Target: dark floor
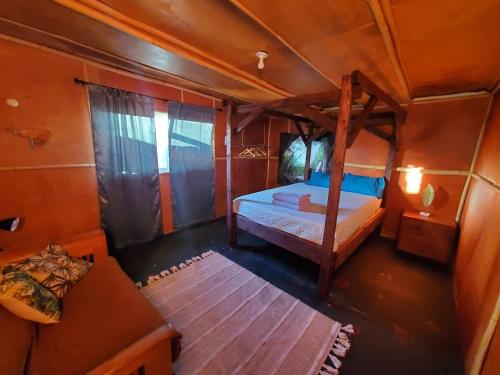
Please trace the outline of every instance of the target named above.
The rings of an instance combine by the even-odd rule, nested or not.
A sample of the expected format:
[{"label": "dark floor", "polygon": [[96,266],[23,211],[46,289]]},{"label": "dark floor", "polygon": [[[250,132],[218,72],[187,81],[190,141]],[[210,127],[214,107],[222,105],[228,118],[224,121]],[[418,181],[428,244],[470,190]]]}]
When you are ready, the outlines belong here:
[{"label": "dark floor", "polygon": [[116,256],[122,267],[134,281],[145,281],[148,275],[156,274],[169,267],[210,249],[215,250],[328,316],[344,324],[353,323],[357,333],[351,338],[352,346],[347,357],[343,361],[341,375],[362,374],[398,374],[432,375],[464,374],[463,363],[458,342],[452,294],[450,273],[439,266],[396,252],[392,241],[380,238],[367,240],[336,273],[330,295],[333,301],[331,305],[316,298],[316,282],[319,266],[243,232],[239,233],[239,242],[246,246],[245,250],[229,248],[226,244],[226,229],[224,221],[217,221],[167,235],[151,243],[120,251]]}]

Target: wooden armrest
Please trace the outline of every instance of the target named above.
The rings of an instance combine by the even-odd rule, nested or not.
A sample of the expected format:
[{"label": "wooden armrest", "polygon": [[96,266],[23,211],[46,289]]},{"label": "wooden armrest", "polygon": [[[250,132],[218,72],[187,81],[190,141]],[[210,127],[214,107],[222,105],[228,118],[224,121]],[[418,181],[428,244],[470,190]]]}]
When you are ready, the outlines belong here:
[{"label": "wooden armrest", "polygon": [[139,340],[130,345],[111,358],[96,367],[87,374],[94,375],[114,374],[119,372],[125,368],[131,363],[139,360],[143,357],[150,351],[158,345],[168,340],[175,339],[180,339],[181,335],[168,324],[164,324]]}]

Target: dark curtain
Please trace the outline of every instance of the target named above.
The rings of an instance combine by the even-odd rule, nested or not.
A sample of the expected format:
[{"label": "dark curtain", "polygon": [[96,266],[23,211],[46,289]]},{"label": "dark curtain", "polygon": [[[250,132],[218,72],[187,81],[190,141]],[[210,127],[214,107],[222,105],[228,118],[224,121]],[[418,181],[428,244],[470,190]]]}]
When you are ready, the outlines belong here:
[{"label": "dark curtain", "polygon": [[[304,172],[306,156],[306,146],[299,134],[289,133],[280,133],[280,140],[278,176],[278,184],[285,185],[304,181]],[[330,134],[312,141],[310,165],[312,171],[329,172],[330,164],[332,153],[333,136]]]},{"label": "dark curtain", "polygon": [[92,127],[101,214],[101,224],[106,233],[111,245],[115,248],[120,248],[154,239],[162,233],[161,206],[154,120],[154,104],[152,98],[111,88],[95,85],[89,85],[89,95],[92,120]]},{"label": "dark curtain", "polygon": [[169,159],[171,178],[171,186],[174,222],[175,228],[182,228],[215,218],[215,193],[214,142],[214,129],[215,111],[211,108],[197,106],[172,102],[168,102],[169,130]]}]

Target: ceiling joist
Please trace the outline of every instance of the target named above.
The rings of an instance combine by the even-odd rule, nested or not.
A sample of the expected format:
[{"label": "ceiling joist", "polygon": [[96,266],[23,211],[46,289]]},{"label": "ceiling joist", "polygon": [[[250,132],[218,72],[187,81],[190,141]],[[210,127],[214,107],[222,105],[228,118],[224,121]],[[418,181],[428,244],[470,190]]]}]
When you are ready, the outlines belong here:
[{"label": "ceiling joist", "polygon": [[[319,93],[307,94],[273,101],[265,103],[249,104],[239,106],[236,113],[248,113],[256,111],[270,110],[274,110],[288,108],[293,108],[298,103],[305,105],[313,105],[311,104],[319,105],[327,103],[337,102],[339,98],[339,90],[328,91]],[[353,99],[359,99],[361,96],[361,90],[358,85],[353,88]]]},{"label": "ceiling joist", "polygon": [[252,123],[256,120],[261,116],[261,113],[259,112],[251,112],[241,121],[238,124],[236,128],[236,132],[240,132],[241,131]]},{"label": "ceiling joist", "polygon": [[351,74],[353,84],[361,85],[363,91],[367,92],[369,95],[378,97],[376,98],[383,102],[388,106],[396,113],[398,122],[404,122],[406,118],[406,110],[396,101],[389,95],[378,87],[378,86],[362,73],[358,69]]},{"label": "ceiling joist", "polygon": [[[392,65],[405,95],[406,99],[410,99],[412,95],[404,67],[400,57],[399,51],[394,33],[394,29],[390,7],[389,5],[385,4],[385,0],[370,0],[366,0],[368,4],[381,35],[388,54]],[[382,1],[385,5],[384,7],[379,1]]]}]

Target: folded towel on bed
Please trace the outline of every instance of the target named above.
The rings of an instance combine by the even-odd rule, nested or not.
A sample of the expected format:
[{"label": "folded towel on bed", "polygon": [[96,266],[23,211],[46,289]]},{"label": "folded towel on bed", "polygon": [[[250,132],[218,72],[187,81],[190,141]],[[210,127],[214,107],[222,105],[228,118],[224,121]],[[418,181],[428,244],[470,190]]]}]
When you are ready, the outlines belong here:
[{"label": "folded towel on bed", "polygon": [[299,194],[280,192],[278,192],[273,194],[273,200],[276,200],[296,205],[305,204],[310,204],[311,194]]},{"label": "folded towel on bed", "polygon": [[295,210],[301,211],[305,211],[310,205],[310,201],[302,201],[301,203],[297,204],[290,203],[288,202],[275,199],[272,199],[272,204],[284,207]]}]

